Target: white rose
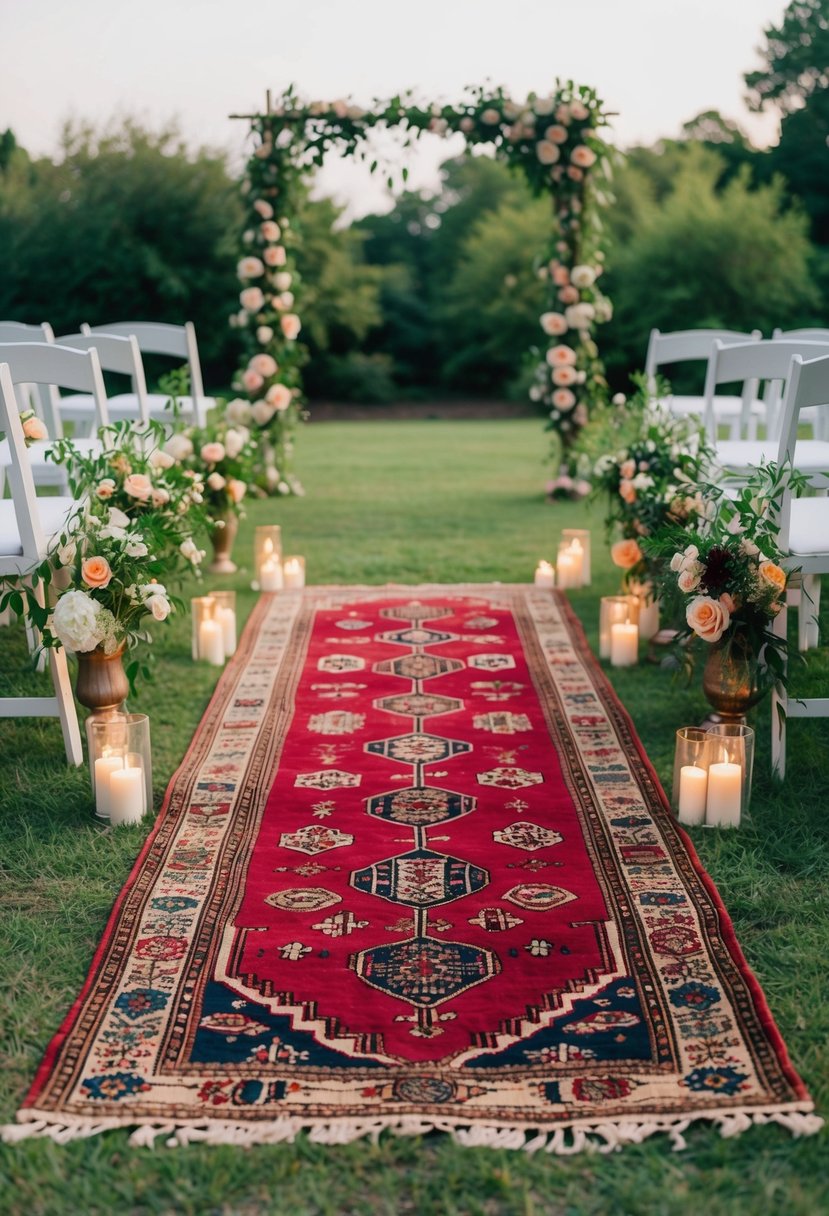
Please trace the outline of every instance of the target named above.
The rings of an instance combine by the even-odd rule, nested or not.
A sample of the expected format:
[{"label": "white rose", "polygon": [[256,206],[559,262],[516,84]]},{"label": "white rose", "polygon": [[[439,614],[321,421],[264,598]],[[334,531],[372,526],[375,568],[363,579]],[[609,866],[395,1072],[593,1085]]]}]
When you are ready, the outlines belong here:
[{"label": "white rose", "polygon": [[185,559],[195,565],[201,561],[202,553],[198,548],[192,538],[188,538],[180,544],[179,548],[180,552]]},{"label": "white rose", "polygon": [[579,330],[587,328],[595,315],[595,310],[593,304],[586,303],[579,303],[568,306],[565,311],[565,316],[569,327],[573,329]]},{"label": "white rose", "polygon": [[133,538],[128,538],[125,547],[126,554],[131,557],[142,557],[148,555],[148,547],[144,542]]},{"label": "white rose", "polygon": [[577,287],[582,289],[591,287],[595,281],[596,276],[593,268],[587,265],[578,265],[572,268],[570,278],[572,283]]},{"label": "white rose", "polygon": [[245,443],[245,436],[238,430],[231,428],[226,431],[225,440],[225,447],[227,456],[232,459],[239,455],[243,448]]},{"label": "white rose", "polygon": [[283,292],[288,290],[292,284],[292,276],[290,272],[284,271],[274,275],[274,283],[278,291]]},{"label": "white rose", "polygon": [[273,339],[274,333],[273,329],[269,326],[259,326],[256,330],[256,337],[260,344],[265,345],[269,343]]},{"label": "white rose", "polygon": [[165,620],[169,615],[171,611],[172,605],[165,595],[159,594],[155,594],[146,599],[146,606],[156,620],[161,621]]},{"label": "white rose", "polygon": [[224,476],[215,471],[207,477],[207,484],[210,489],[217,492],[224,488],[226,484],[226,480]]},{"label": "white rose", "polygon": [[265,426],[272,418],[275,412],[273,407],[263,400],[259,400],[252,405],[251,412],[252,416],[255,422],[261,426]]},{"label": "white rose", "polygon": [[250,403],[240,398],[236,398],[230,402],[226,408],[226,416],[229,421],[236,423],[245,423],[249,421],[251,417],[251,408]]},{"label": "white rose", "polygon": [[174,457],[166,451],[162,449],[156,449],[149,455],[149,465],[155,470],[171,468],[175,463]]},{"label": "white rose", "polygon": [[76,652],[87,652],[93,650],[103,640],[104,632],[98,619],[101,611],[101,605],[79,589],[65,592],[58,600],[53,613],[51,625],[54,634],[66,648]]},{"label": "white rose", "polygon": [[179,461],[185,459],[193,454],[194,448],[193,444],[189,437],[183,433],[174,433],[166,442],[164,449],[174,460]]}]

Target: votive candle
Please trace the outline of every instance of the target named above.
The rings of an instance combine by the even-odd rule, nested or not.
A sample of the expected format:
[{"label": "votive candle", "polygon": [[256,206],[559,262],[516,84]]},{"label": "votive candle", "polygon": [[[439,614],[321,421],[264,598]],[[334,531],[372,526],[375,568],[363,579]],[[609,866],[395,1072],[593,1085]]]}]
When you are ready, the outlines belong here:
[{"label": "votive candle", "polygon": [[114,826],[138,823],[145,812],[144,779],[143,769],[138,765],[114,770],[110,775],[109,789],[110,821]]},{"label": "votive candle", "polygon": [[705,821],[708,783],[708,774],[705,769],[695,765],[683,765],[680,772],[678,815],[679,822],[686,826],[699,826]]},{"label": "votive candle", "polygon": [[631,623],[614,623],[611,627],[611,641],[610,662],[613,667],[624,667],[634,665],[638,662],[638,625]]},{"label": "votive candle", "polygon": [[707,825],[721,827],[738,827],[740,822],[742,791],[742,769],[740,765],[729,762],[721,762],[709,765],[707,799],[705,820]]},{"label": "votive candle", "polygon": [[540,560],[534,574],[534,585],[546,589],[552,589],[555,585],[555,572],[551,563],[544,560]]}]

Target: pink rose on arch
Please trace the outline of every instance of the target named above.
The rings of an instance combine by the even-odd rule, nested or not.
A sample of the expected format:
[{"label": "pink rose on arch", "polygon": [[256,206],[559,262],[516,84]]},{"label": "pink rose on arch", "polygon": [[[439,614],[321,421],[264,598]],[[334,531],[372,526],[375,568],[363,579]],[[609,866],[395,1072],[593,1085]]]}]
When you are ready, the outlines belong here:
[{"label": "pink rose on arch", "polygon": [[262,291],[259,287],[250,287],[245,289],[241,292],[239,297],[242,308],[249,312],[257,312],[262,308],[265,302],[265,298]]},{"label": "pink rose on arch", "polygon": [[459,126],[461,131],[468,133],[474,129],[474,120],[468,116],[464,116],[460,121]]},{"label": "pink rose on arch", "polygon": [[636,463],[634,460],[629,458],[620,465],[619,471],[621,479],[631,479],[635,476],[636,470]]},{"label": "pink rose on arch", "polygon": [[280,324],[284,335],[287,340],[295,340],[299,335],[301,328],[301,323],[300,319],[296,314],[286,313],[280,319]]},{"label": "pink rose on arch", "polygon": [[557,388],[552,395],[552,404],[561,411],[566,412],[573,408],[576,403],[576,398],[574,393],[568,388]]},{"label": "pink rose on arch", "polygon": [[221,442],[213,441],[206,444],[201,448],[200,453],[201,459],[207,463],[216,463],[225,458],[225,447]]},{"label": "pink rose on arch", "polygon": [[631,504],[636,501],[636,489],[631,479],[623,478],[620,482],[618,491],[620,496],[626,503]]},{"label": "pink rose on arch", "polygon": [[589,114],[587,107],[579,100],[575,100],[570,103],[570,114],[572,118],[578,121],[582,121],[586,119]]},{"label": "pink rose on arch", "polygon": [[237,266],[237,275],[242,280],[250,279],[260,277],[264,272],[264,266],[262,262],[258,257],[252,256],[248,256],[241,259]]},{"label": "pink rose on arch", "polygon": [[[570,165],[567,169],[567,175],[572,181],[581,182],[584,176],[583,171],[579,168]],[[571,225],[575,227],[575,222]]]},{"label": "pink rose on arch", "polygon": [[575,365],[577,357],[575,351],[569,346],[565,344],[560,344],[553,347],[548,350],[546,358],[548,363],[552,366],[571,366]]},{"label": "pink rose on arch", "polygon": [[268,220],[272,219],[274,213],[273,208],[267,201],[259,199],[254,202],[253,206],[259,215],[264,220]]},{"label": "pink rose on arch", "polygon": [[558,161],[560,157],[560,152],[558,147],[553,143],[547,140],[543,140],[536,143],[536,152],[539,162],[546,165],[552,165]]},{"label": "pink rose on arch", "polygon": [[597,157],[595,152],[585,145],[581,144],[573,148],[570,158],[572,163],[581,168],[588,168],[595,164]]},{"label": "pink rose on arch", "polygon": [[251,358],[249,364],[249,368],[256,372],[261,376],[267,378],[276,374],[277,370],[277,364],[275,359],[270,355],[266,353],[259,353]]},{"label": "pink rose on arch", "polygon": [[557,262],[550,263],[551,276],[555,285],[561,287],[569,284],[570,280],[569,271],[567,267]]},{"label": "pink rose on arch", "polygon": [[570,108],[566,104],[561,104],[556,108],[555,117],[558,123],[568,125],[571,118]]},{"label": "pink rose on arch", "polygon": [[271,242],[275,242],[279,240],[281,236],[281,231],[279,226],[274,220],[266,220],[260,226],[260,234],[265,241]]},{"label": "pink rose on arch", "polygon": [[292,396],[291,390],[285,385],[281,384],[274,384],[269,389],[266,395],[266,401],[273,406],[275,411],[281,412],[288,408],[291,402]]},{"label": "pink rose on arch", "polygon": [[578,377],[575,369],[569,365],[562,365],[553,367],[552,374],[552,379],[554,384],[561,387],[569,386],[577,382]]},{"label": "pink rose on arch", "polygon": [[278,267],[286,265],[287,255],[284,246],[275,245],[267,248],[263,251],[263,258],[265,263],[270,267]]},{"label": "pink rose on arch", "polygon": [[126,494],[140,502],[145,502],[149,500],[151,496],[153,487],[151,481],[146,475],[136,473],[130,475],[125,479],[123,488]]},{"label": "pink rose on arch", "polygon": [[253,393],[259,390],[263,386],[264,382],[262,375],[253,368],[248,367],[242,375],[242,381],[245,388],[249,393]]},{"label": "pink rose on arch", "polygon": [[565,317],[560,313],[551,311],[543,313],[540,319],[540,323],[543,331],[550,336],[560,336],[567,332],[568,327]]},{"label": "pink rose on arch", "polygon": [[568,132],[566,127],[560,124],[554,124],[547,128],[545,132],[545,139],[557,145],[563,144],[568,138]]},{"label": "pink rose on arch", "polygon": [[616,542],[611,547],[611,556],[613,563],[623,569],[632,569],[643,557],[642,551],[637,541],[631,538],[627,538]]},{"label": "pink rose on arch", "polygon": [[579,299],[579,293],[577,288],[568,284],[559,290],[558,295],[561,302],[568,305],[576,303]]},{"label": "pink rose on arch", "polygon": [[713,599],[709,596],[699,596],[694,598],[686,608],[686,619],[689,626],[697,636],[712,644],[720,640],[723,634],[730,624],[730,613],[722,602]]}]

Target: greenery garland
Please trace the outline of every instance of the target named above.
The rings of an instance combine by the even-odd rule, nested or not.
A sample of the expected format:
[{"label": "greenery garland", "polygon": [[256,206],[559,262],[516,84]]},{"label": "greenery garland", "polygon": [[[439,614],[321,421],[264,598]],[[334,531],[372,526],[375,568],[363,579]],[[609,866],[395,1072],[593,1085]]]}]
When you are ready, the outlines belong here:
[{"label": "greenery garland", "polygon": [[241,309],[230,320],[245,336],[247,360],[234,387],[248,398],[230,404],[240,422],[249,419],[260,434],[260,482],[269,492],[302,493],[291,467],[294,433],[304,411],[301,370],[308,353],[299,341],[301,286],[293,255],[299,241],[304,177],[332,150],[368,159],[364,143],[374,127],[401,129],[406,148],[425,131],[440,135],[462,132],[469,146],[490,145],[512,167],[523,171],[534,194],[550,193],[554,205],[550,246],[536,262],[537,273],[549,284],[548,307],[539,320],[546,341],[532,351],[537,360],[529,396],[548,411],[548,426],[567,453],[592,412],[605,403],[607,386],[594,335],[595,326],[611,318],[611,305],[598,286],[604,263],[600,211],[610,196],[598,183],[609,180],[612,151],[600,133],[608,115],[593,89],[567,81],[546,96],[531,94],[520,104],[499,89],[471,88],[459,104],[418,105],[407,92],[366,110],[343,99],[332,103],[301,101],[291,86],[266,113],[253,116],[251,128],[255,143],[243,184],[249,213],[239,268]]}]

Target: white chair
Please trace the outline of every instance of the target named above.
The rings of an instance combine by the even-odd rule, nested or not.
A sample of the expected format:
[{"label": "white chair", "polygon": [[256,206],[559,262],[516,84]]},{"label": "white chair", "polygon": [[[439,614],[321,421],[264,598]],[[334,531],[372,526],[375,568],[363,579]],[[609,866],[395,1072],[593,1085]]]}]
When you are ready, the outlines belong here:
[{"label": "white chair", "polygon": [[[15,386],[33,384],[39,405],[38,412],[43,420],[49,435],[48,439],[31,444],[28,453],[33,479],[38,486],[57,486],[65,492],[68,488],[66,467],[52,462],[47,455],[55,440],[64,437],[58,387],[82,389],[88,394],[94,410],[93,416],[99,428],[109,424],[106,394],[98,355],[93,351],[82,351],[49,342],[0,343],[0,359],[8,365]],[[12,458],[8,439],[0,442],[0,488]],[[73,441],[78,451],[89,455],[100,451],[100,441],[96,438],[80,438]]]},{"label": "white chair", "polygon": [[[773,332],[773,340],[788,340],[818,342],[829,344],[829,328],[811,327],[785,331],[777,328]],[[807,410],[801,411],[800,420],[801,424],[811,424],[813,437],[819,439],[829,440],[829,411]]]},{"label": "white chair", "polygon": [[[53,497],[37,499],[19,415],[14,383],[7,365],[0,363],[0,425],[5,432],[12,457],[8,473],[12,498],[0,501],[0,574],[26,578],[45,558],[49,541],[60,533],[68,517],[77,507],[71,498]],[[69,677],[65,652],[61,649],[49,652],[54,695],[43,697],[0,697],[0,717],[57,716],[60,721],[67,759],[70,764],[81,765],[83,758],[80,730]],[[44,604],[40,587],[40,602]]]},{"label": "white chair", "polygon": [[[820,601],[820,576],[829,572],[829,500],[826,496],[794,498],[788,481],[784,488],[779,520],[779,543],[787,569],[800,569],[804,599],[810,599],[809,607],[814,617],[815,643],[817,639],[817,617]],[[794,355],[782,417],[778,459],[781,467],[798,467],[798,450],[803,442],[796,439],[802,411],[822,407],[829,399],[829,355],[805,362],[801,355]],[[778,706],[785,711],[786,718],[829,717],[829,697],[789,700],[787,694],[772,692],[772,766],[780,778],[785,777],[786,757],[786,719],[780,724]],[[774,631],[781,638],[787,637],[787,610],[785,606],[775,620]]]},{"label": "white chair", "polygon": [[[121,322],[93,327],[85,324],[81,327],[84,334],[90,336],[101,334],[135,337],[142,355],[160,355],[187,362],[190,376],[190,394],[178,398],[181,412],[188,422],[203,426],[208,412],[215,404],[214,399],[205,398],[195,330],[191,322],[179,326],[164,323]],[[113,419],[136,419],[139,415],[138,391],[134,382],[132,393],[114,394],[109,401],[110,413]],[[65,398],[60,405],[66,418],[81,426],[88,425],[92,414],[90,403],[82,399]],[[172,420],[171,411],[166,408],[169,398],[164,393],[151,393],[146,396],[151,417]]]},{"label": "white chair", "polygon": [[[95,334],[81,333],[58,336],[55,340],[57,344],[85,351],[95,349],[103,372],[119,373],[130,377],[133,387],[133,393],[124,395],[135,399],[135,410],[130,410],[130,417],[144,425],[150,420],[150,409],[144,369],[138,342],[134,335],[125,336],[96,332]],[[60,397],[59,407],[63,418],[68,418],[73,408],[84,402],[83,408],[94,414],[95,406],[94,397],[89,395],[74,394]],[[113,406],[121,397],[115,394],[107,397],[107,409],[110,420],[120,419],[126,416],[123,410]]]},{"label": "white chair", "polygon": [[[54,334],[51,326],[48,322],[44,322],[39,325],[12,321],[1,321],[0,326],[0,343],[17,343],[30,342],[41,343],[45,342],[50,343],[54,341]],[[39,409],[39,402],[35,397],[33,385],[16,386],[21,410],[32,408]],[[0,476],[0,493],[2,493],[2,480]]]},{"label": "white chair", "polygon": [[[654,386],[656,373],[660,367],[679,363],[708,361],[715,340],[725,344],[743,343],[760,340],[761,335],[758,329],[749,333],[715,329],[698,329],[663,333],[654,328],[650,334],[646,359],[645,372],[649,385]],[[757,399],[757,384],[748,384],[741,396],[717,396],[714,405],[717,424],[727,426],[730,438],[737,439],[744,430],[747,438],[756,438],[758,424],[765,416],[765,405]],[[679,417],[703,416],[705,408],[705,396],[685,396],[672,394],[659,403],[672,414]]]}]

